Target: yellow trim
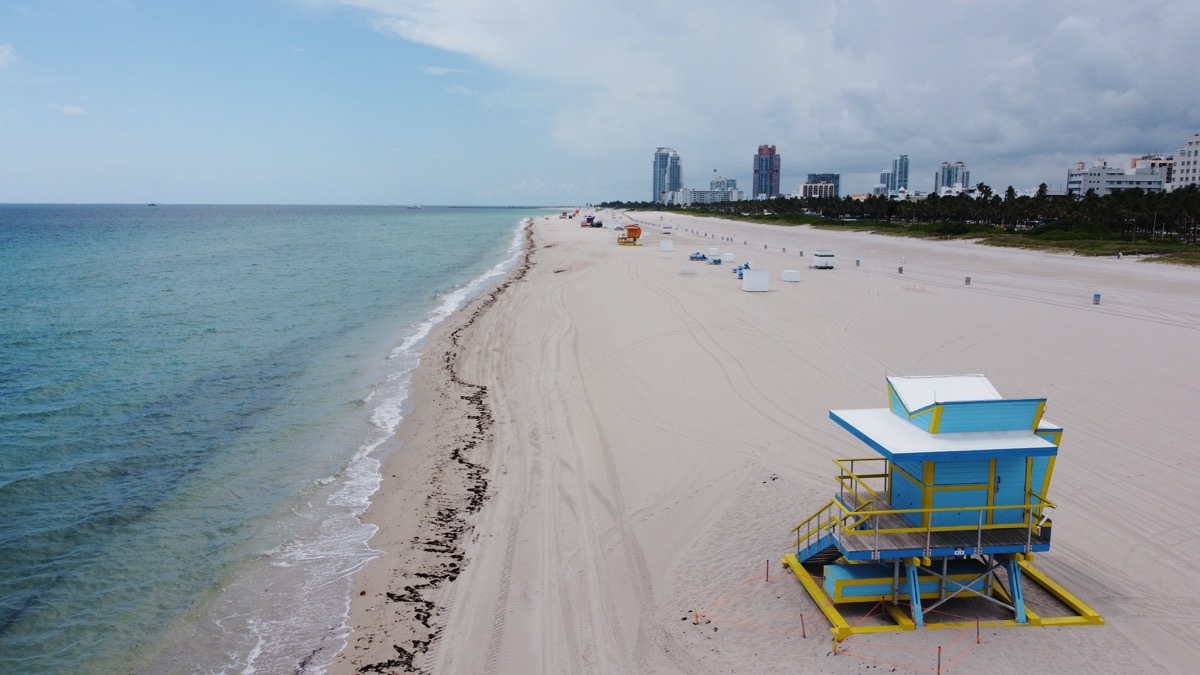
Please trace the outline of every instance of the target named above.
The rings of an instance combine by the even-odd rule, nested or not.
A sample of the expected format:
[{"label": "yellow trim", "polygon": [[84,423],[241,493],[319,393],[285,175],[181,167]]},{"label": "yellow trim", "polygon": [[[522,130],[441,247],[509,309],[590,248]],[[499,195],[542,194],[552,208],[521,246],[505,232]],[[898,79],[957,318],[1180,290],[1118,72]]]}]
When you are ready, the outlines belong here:
[{"label": "yellow trim", "polygon": [[802,584],[816,603],[831,625],[831,631],[835,640],[840,641],[845,639],[851,635],[852,631],[849,625],[837,610],[834,604],[796,558],[794,554],[787,553],[781,561],[787,565]]},{"label": "yellow trim", "polygon": [[934,483],[934,467],[935,463],[932,461],[923,461],[923,476],[922,505],[925,510],[922,514],[921,525],[927,527],[932,524],[932,513],[928,510],[933,508],[933,494],[930,488]]},{"label": "yellow trim", "polygon": [[977,483],[973,484],[951,485],[939,485],[931,486],[931,490],[934,492],[972,491],[986,490],[990,487],[985,483]]},{"label": "yellow trim", "polygon": [[1036,431],[1039,425],[1043,415],[1045,409],[1046,401],[1042,399],[1038,404],[1036,412],[1033,421],[1032,426],[1032,430]]},{"label": "yellow trim", "polygon": [[[997,468],[996,457],[989,459],[989,476],[987,494],[987,506],[994,507],[995,503]],[[994,511],[989,511],[985,518],[985,524],[990,525],[994,524]]]},{"label": "yellow trim", "polygon": [[[1047,463],[1045,473],[1042,484],[1039,491],[1039,495],[1047,495],[1056,459],[1056,456],[1050,456]],[[1038,515],[1041,516],[1041,509],[1038,509]]]},{"label": "yellow trim", "polygon": [[[832,499],[815,513],[804,521],[791,529],[788,533],[796,533],[811,521],[818,519],[827,509],[836,505],[837,504],[836,500]],[[823,523],[817,525],[814,529],[818,529],[824,525]]]},{"label": "yellow trim", "polygon": [[1076,613],[1077,617],[1064,617],[1052,619],[1044,619],[1042,623],[1052,623],[1056,625],[1075,625],[1081,623],[1097,625],[1105,623],[1103,619],[1098,613],[1035,567],[1028,561],[1017,561],[1023,574],[1053,595]]},{"label": "yellow trim", "polygon": [[938,404],[933,408],[929,429],[929,434],[938,434],[943,412],[943,404]]},{"label": "yellow trim", "polygon": [[882,607],[898,625],[896,630],[915,630],[915,622],[905,613],[903,609],[894,604],[889,602],[885,602]]},{"label": "yellow trim", "polygon": [[[1025,501],[1030,503],[1029,493],[1032,488],[1033,468],[1034,461],[1032,457],[1026,457],[1026,464],[1025,489]],[[1037,508],[1024,511],[1024,518],[1023,522],[1027,525],[1035,521]]]},{"label": "yellow trim", "polygon": [[1010,619],[1011,620],[989,620],[976,622],[972,621],[961,621],[930,623],[926,623],[925,627],[931,630],[946,629],[967,629],[977,627],[1004,627],[1008,626],[1015,627],[1019,627],[1025,625]]},{"label": "yellow trim", "polygon": [[[1017,560],[1026,577],[1052,594],[1075,612],[1076,616],[1056,617],[1041,617],[1026,607],[1027,623],[1021,624],[1013,620],[952,621],[924,624],[927,629],[968,629],[972,627],[1102,625],[1105,621],[1095,611],[1031,565],[1028,559],[1032,556],[1025,556],[1027,560]],[[856,634],[867,634],[915,630],[915,624],[902,608],[887,601],[883,602],[883,609],[895,621],[896,625],[851,626],[837,609],[835,603],[790,552],[781,561],[790,568],[831,624],[830,631],[836,644]],[[993,577],[993,591],[1002,601],[1012,604],[1011,599],[997,580]]]},{"label": "yellow trim", "polygon": [[[833,579],[834,594],[832,598],[835,603],[873,602],[879,599],[880,595],[870,596],[864,596],[858,595],[848,596],[844,593],[848,588],[877,585],[891,588],[895,580],[892,575],[878,577],[849,579]],[[980,575],[976,572],[947,575],[949,579],[960,583],[965,586]],[[918,575],[918,581],[922,584],[939,582],[942,578],[931,574],[923,573]],[[898,591],[898,599],[910,599],[910,594],[907,590],[907,580],[902,580],[900,588],[893,590]],[[921,592],[921,599],[931,599],[940,597],[940,591],[934,590]],[[931,565],[924,565],[927,569]],[[891,596],[892,591],[886,595]]]},{"label": "yellow trim", "polygon": [[1052,432],[1048,430],[1044,431],[1035,431],[1035,435],[1053,444],[1057,449],[1061,444],[1062,430]]}]

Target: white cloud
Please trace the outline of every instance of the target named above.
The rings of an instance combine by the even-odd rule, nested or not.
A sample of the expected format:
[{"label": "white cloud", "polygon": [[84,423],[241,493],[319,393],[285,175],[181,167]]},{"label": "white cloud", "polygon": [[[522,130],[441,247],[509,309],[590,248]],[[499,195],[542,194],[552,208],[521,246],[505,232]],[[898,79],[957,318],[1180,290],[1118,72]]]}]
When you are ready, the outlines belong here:
[{"label": "white cloud", "polygon": [[1200,4],[1152,0],[1132,4],[1122,0],[1013,0],[971,3],[763,0],[751,8],[717,0],[611,1],[569,0],[339,0],[343,4],[371,11],[376,27],[410,41],[468,56],[491,68],[563,88],[551,133],[562,149],[595,158],[648,157],[655,146],[670,145],[680,151],[692,177],[716,168],[728,176],[747,171],[755,147],[762,142],[778,146],[786,172],[837,171],[867,175],[884,169],[896,154],[907,153],[913,163],[910,181],[918,189],[932,188],[932,172],[943,161],[965,161],[978,178],[996,183],[1049,180],[1065,173],[1067,164],[1103,153],[1170,151],[1200,128],[1200,73],[1186,59],[1194,51],[1192,29],[1200,23]]},{"label": "white cloud", "polygon": [[15,48],[10,44],[0,44],[0,69],[5,68],[13,64],[18,60],[16,54]]},{"label": "white cloud", "polygon": [[64,104],[56,103],[52,106],[64,115],[71,116],[87,115],[87,110],[83,107],[71,104]]}]

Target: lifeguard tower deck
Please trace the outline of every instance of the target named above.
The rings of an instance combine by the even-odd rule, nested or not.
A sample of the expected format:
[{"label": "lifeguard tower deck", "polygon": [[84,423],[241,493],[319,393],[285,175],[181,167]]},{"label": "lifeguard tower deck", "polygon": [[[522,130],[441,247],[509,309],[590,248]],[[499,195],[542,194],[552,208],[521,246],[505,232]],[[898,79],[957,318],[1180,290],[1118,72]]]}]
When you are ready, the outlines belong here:
[{"label": "lifeguard tower deck", "polygon": [[[838,490],[826,505],[793,529],[795,550],[783,558],[828,618],[836,641],[857,633],[911,629],[925,625],[924,613],[955,597],[981,597],[1011,612],[1012,619],[986,622],[990,625],[1103,623],[1099,615],[1032,566],[1033,555],[1050,549],[1051,525],[1047,512],[1056,506],[1046,497],[1063,429],[1043,419],[1045,398],[1004,399],[984,376],[887,377],[889,408],[829,411],[831,418],[881,456],[838,460]],[[1072,610],[1075,616],[1040,618],[1025,606],[1021,579],[1030,578]],[[882,602],[895,625],[850,626],[842,617],[838,603]],[[808,568],[821,568],[822,584]]]}]

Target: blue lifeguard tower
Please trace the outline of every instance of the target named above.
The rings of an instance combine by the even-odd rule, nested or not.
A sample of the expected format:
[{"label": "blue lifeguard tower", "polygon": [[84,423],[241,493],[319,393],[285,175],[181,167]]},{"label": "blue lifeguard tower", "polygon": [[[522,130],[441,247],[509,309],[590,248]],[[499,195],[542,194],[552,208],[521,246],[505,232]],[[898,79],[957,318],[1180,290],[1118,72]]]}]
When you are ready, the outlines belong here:
[{"label": "blue lifeguard tower", "polygon": [[[1056,505],[1046,498],[1063,429],[1043,419],[1046,398],[1004,399],[983,375],[887,378],[889,408],[829,411],[830,418],[878,453],[879,457],[834,460],[839,469],[837,492],[827,504],[793,529],[795,549],[783,558],[830,621],[835,641],[860,633],[910,629],[925,626],[925,613],[956,597],[980,597],[1011,612],[1012,619],[987,621],[987,625],[1058,625],[1104,623],[1101,617],[1032,565],[1033,555],[1050,549],[1052,528],[1048,513]],[[1031,579],[1073,611],[1074,616],[1040,617],[1025,606],[1022,579]],[[881,602],[895,625],[852,626],[842,617],[838,603]]]}]

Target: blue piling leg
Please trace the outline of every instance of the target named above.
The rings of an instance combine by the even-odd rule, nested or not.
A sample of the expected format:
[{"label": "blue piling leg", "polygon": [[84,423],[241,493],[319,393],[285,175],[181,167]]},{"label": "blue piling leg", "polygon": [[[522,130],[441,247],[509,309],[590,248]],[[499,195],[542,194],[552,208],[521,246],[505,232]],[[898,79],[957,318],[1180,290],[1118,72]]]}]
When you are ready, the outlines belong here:
[{"label": "blue piling leg", "polygon": [[1015,622],[1022,624],[1027,623],[1021,580],[1021,571],[1017,560],[1010,558],[1005,565],[1009,580],[1010,590],[1015,612]]},{"label": "blue piling leg", "polygon": [[913,621],[917,627],[923,627],[924,625],[918,574],[919,574],[919,568],[917,564],[910,562],[906,564],[906,569],[909,587],[910,602]]}]

